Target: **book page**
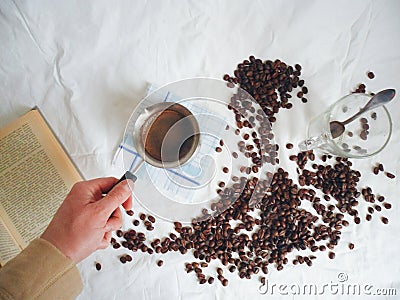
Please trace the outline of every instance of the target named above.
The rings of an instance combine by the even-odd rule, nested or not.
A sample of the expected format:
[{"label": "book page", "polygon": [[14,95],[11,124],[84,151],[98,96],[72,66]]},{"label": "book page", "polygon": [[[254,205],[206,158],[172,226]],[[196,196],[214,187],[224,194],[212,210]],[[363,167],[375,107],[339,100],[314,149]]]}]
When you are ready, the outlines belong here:
[{"label": "book page", "polygon": [[17,243],[19,247],[24,248],[32,240],[40,236],[74,183],[82,179],[79,173],[37,110],[33,110],[0,131],[0,189],[0,215],[5,225]]},{"label": "book page", "polygon": [[18,254],[21,250],[21,248],[17,246],[16,242],[11,236],[2,220],[0,218],[0,265],[4,265],[7,261],[11,259]]}]

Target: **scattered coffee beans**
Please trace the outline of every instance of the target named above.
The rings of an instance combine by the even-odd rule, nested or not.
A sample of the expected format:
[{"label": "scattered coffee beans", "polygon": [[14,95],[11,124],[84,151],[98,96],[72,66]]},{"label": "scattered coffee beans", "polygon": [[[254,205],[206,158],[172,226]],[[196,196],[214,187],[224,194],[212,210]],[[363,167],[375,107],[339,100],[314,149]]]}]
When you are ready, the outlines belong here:
[{"label": "scattered coffee beans", "polygon": [[[243,279],[249,279],[258,274],[269,274],[269,268],[273,267],[280,271],[289,263],[287,257],[290,253],[309,249],[313,253],[329,249],[328,256],[331,260],[335,258],[334,248],[339,244],[343,227],[348,227],[350,218],[358,225],[361,221],[358,210],[359,203],[363,198],[368,204],[369,217],[376,209],[375,200],[379,201],[386,210],[392,207],[382,196],[375,196],[370,187],[359,188],[360,172],[352,168],[352,164],[348,159],[326,155],[322,156],[320,164],[312,151],[290,155],[289,159],[297,164],[297,184],[282,167],[273,172],[266,172],[267,179],[262,180],[250,174],[260,172],[263,163],[275,164],[279,163],[278,156],[279,145],[272,143],[273,134],[270,122],[276,122],[276,115],[281,108],[292,109],[292,92],[303,102],[308,102],[304,96],[309,91],[300,77],[302,68],[297,64],[293,67],[279,60],[271,61],[262,61],[251,56],[237,66],[233,77],[227,74],[222,78],[232,86],[238,84],[253,97],[261,107],[260,111],[256,111],[251,102],[245,100],[245,96],[239,93],[232,99],[228,107],[234,113],[237,127],[234,131],[235,135],[243,140],[238,143],[239,151],[253,163],[249,166],[241,166],[240,171],[248,176],[232,176],[232,184],[219,181],[218,186],[219,200],[211,205],[211,211],[205,208],[202,212],[204,216],[213,214],[213,218],[195,218],[190,225],[184,225],[179,222],[174,222],[174,232],[164,237],[157,238],[146,244],[146,234],[131,229],[126,231],[117,231],[117,235],[122,241],[118,242],[114,239],[112,243],[114,248],[122,247],[133,252],[141,251],[150,254],[154,252],[160,255],[173,251],[186,254],[189,250],[198,261],[185,264],[186,272],[195,274],[200,284],[214,284],[214,277],[207,277],[202,271],[213,260],[218,260],[221,266],[216,269],[218,279],[224,287],[228,285],[223,269],[236,274]],[[304,256],[297,255],[291,262],[295,265],[300,264],[313,265],[314,255]],[[366,86],[361,83],[355,92],[364,93]],[[368,131],[367,122],[361,120],[361,130]],[[312,210],[303,208],[301,202],[310,202]],[[155,222],[155,217],[148,216],[148,228]],[[129,260],[126,254],[119,258],[123,264]],[[252,118],[245,118],[247,112],[258,113]],[[225,146],[221,139],[216,149]],[[384,224],[388,223],[387,217],[380,217]],[[138,214],[143,222],[146,218],[145,214]],[[292,150],[293,144],[287,143],[286,148]],[[228,167],[223,167],[222,172],[229,173]],[[383,166],[377,165],[378,171],[383,172]],[[139,221],[134,219],[133,224],[138,227]],[[354,244],[349,242],[349,249],[354,249]],[[232,157],[238,158],[237,152],[233,152]],[[318,196],[316,190],[322,192],[322,197]],[[163,261],[158,259],[157,265],[162,265]],[[261,282],[265,284],[265,277],[261,277]],[[231,128],[227,124],[226,131]]]}]

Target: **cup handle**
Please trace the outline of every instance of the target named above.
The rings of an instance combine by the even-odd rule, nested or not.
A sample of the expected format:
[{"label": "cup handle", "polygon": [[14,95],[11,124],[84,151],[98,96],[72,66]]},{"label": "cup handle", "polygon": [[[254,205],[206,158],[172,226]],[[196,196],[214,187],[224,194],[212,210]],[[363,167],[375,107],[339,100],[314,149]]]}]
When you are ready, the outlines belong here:
[{"label": "cup handle", "polygon": [[311,150],[319,147],[325,143],[326,142],[326,138],[323,134],[321,135],[316,137],[312,137],[305,140],[299,143],[298,146],[301,152],[303,152]]}]

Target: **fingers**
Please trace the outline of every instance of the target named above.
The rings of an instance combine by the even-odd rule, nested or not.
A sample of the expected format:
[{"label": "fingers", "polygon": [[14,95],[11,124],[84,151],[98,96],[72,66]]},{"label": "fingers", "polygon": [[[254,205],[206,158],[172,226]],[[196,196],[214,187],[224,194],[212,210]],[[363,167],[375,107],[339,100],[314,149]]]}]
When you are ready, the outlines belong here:
[{"label": "fingers", "polygon": [[87,184],[91,187],[97,191],[101,191],[101,193],[105,194],[109,192],[113,187],[116,182],[118,182],[118,179],[114,177],[106,177],[104,178],[99,178],[86,181]]},{"label": "fingers", "polygon": [[[86,181],[83,181],[76,183],[71,191],[74,189],[75,193],[89,195],[88,199],[92,200],[89,202],[94,202],[102,198],[102,195],[108,193],[112,188],[118,181],[118,179],[113,177],[107,177],[103,178],[99,178]],[[87,199],[85,198],[77,197],[80,199]]]},{"label": "fingers", "polygon": [[111,189],[105,197],[95,203],[99,206],[101,212],[108,218],[115,209],[120,205],[127,201],[129,202],[129,198],[132,194],[129,184],[133,185],[132,180],[128,185],[128,180],[124,180]]},{"label": "fingers", "polygon": [[131,195],[122,205],[125,209],[126,210],[131,210],[132,208],[132,193]]},{"label": "fingers", "polygon": [[121,211],[118,207],[107,221],[106,225],[105,226],[105,230],[106,232],[110,231],[114,231],[120,229],[122,225],[122,216]]},{"label": "fingers", "polygon": [[104,236],[101,242],[100,241],[99,249],[103,249],[107,248],[110,244],[111,239],[112,235],[112,231],[109,231],[104,233]]}]

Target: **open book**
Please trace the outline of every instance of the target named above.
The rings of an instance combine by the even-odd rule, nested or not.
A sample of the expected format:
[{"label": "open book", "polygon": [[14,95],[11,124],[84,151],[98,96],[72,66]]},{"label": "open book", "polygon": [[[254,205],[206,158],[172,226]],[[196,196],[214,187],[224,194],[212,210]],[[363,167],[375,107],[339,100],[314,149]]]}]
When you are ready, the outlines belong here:
[{"label": "open book", "polygon": [[72,186],[76,182],[82,180],[81,175],[37,108],[32,110],[0,130],[0,264],[2,265],[15,256],[33,240],[41,235]]}]

